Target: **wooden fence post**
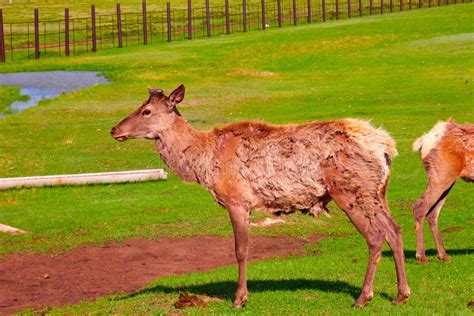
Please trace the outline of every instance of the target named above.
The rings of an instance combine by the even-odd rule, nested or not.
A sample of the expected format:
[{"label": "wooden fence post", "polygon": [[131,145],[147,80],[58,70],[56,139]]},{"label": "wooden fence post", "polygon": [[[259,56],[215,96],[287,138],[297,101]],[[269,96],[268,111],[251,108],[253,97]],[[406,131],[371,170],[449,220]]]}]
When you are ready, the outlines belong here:
[{"label": "wooden fence post", "polygon": [[146,0],[142,0],[142,16],[143,34],[143,44],[146,45],[148,44],[147,24],[147,13]]},{"label": "wooden fence post", "polygon": [[359,16],[362,17],[363,13],[362,0],[359,0]]},{"label": "wooden fence post", "polygon": [[242,14],[243,28],[243,32],[247,32],[247,7],[246,0],[243,0],[242,7]]},{"label": "wooden fence post", "polygon": [[193,36],[192,21],[192,0],[188,0],[188,35],[188,39],[191,40]]},{"label": "wooden fence post", "polygon": [[393,0],[390,0],[390,11],[392,14],[393,10]]},{"label": "wooden fence post", "polygon": [[419,0],[418,3],[418,8],[422,8],[422,0]]},{"label": "wooden fence post", "polygon": [[92,43],[92,51],[95,52],[97,51],[97,42],[96,23],[96,18],[95,5],[91,5],[91,27],[92,35],[91,33]]},{"label": "wooden fence post", "polygon": [[402,11],[403,11],[403,0],[400,0],[399,3],[399,10]]},{"label": "wooden fence post", "polygon": [[206,0],[206,18],[207,36],[210,37],[211,35],[211,24],[210,9],[209,0]]},{"label": "wooden fence post", "polygon": [[121,12],[120,5],[118,2],[116,5],[117,24],[117,28],[118,46],[120,48],[122,48],[122,29],[121,16]]},{"label": "wooden fence post", "polygon": [[265,0],[261,0],[261,8],[262,24],[262,30],[265,30],[266,28],[266,19],[265,4]]},{"label": "wooden fence post", "polygon": [[431,8],[432,6],[432,1],[430,0],[428,0],[428,7]]},{"label": "wooden fence post", "polygon": [[64,19],[65,25],[64,33],[65,49],[65,55],[68,56],[70,55],[70,51],[69,32],[69,9],[67,8],[66,7],[64,11],[64,15],[65,21]]},{"label": "wooden fence post", "polygon": [[322,19],[324,23],[326,20],[326,0],[322,0]]},{"label": "wooden fence post", "polygon": [[225,12],[226,30],[226,34],[230,34],[230,25],[229,8],[229,0],[225,0]]},{"label": "wooden fence post", "polygon": [[307,21],[308,23],[312,23],[312,17],[311,4],[311,0],[307,0]]},{"label": "wooden fence post", "polygon": [[351,18],[351,0],[347,0],[347,10],[348,18]]},{"label": "wooden fence post", "polygon": [[282,17],[281,4],[281,0],[277,0],[277,7],[278,23],[278,27],[282,28]]},{"label": "wooden fence post", "polygon": [[383,14],[384,12],[384,0],[380,0],[380,13]]},{"label": "wooden fence post", "polygon": [[441,6],[441,0],[438,0],[437,3],[438,6]]},{"label": "wooden fence post", "polygon": [[171,22],[171,7],[170,2],[168,2],[166,3],[166,7],[167,25],[167,41],[170,42],[172,41],[172,37]]},{"label": "wooden fence post", "polygon": [[296,0],[293,0],[293,18],[294,26],[296,26],[298,21],[296,20],[298,20],[297,13],[297,5]]},{"label": "wooden fence post", "polygon": [[369,0],[369,14],[372,15],[373,13],[373,0]]},{"label": "wooden fence post", "polygon": [[5,42],[4,35],[3,16],[3,12],[1,8],[0,10],[0,62],[5,63],[6,61],[6,57]]},{"label": "wooden fence post", "polygon": [[34,11],[34,28],[35,36],[34,34],[35,46],[35,59],[39,59],[40,57],[40,52],[39,33],[39,13],[37,8],[35,8]]},{"label": "wooden fence post", "polygon": [[339,20],[339,0],[335,0],[335,14],[336,20]]},{"label": "wooden fence post", "polygon": [[412,0],[409,0],[409,10],[412,10]]}]

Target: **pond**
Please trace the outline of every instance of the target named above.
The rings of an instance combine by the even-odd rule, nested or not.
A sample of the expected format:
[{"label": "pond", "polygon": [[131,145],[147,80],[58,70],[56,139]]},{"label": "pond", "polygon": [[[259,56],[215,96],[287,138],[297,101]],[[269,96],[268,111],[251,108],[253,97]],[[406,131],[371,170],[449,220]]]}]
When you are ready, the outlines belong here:
[{"label": "pond", "polygon": [[[0,86],[17,86],[21,87],[21,95],[29,97],[27,101],[15,101],[10,105],[9,112],[14,113],[18,112],[37,105],[41,100],[55,98],[61,94],[86,88],[98,84],[106,84],[111,83],[104,77],[97,72],[87,71],[48,71],[44,72],[32,72],[14,73],[0,74]],[[0,113],[0,118],[5,117],[6,113]]]}]

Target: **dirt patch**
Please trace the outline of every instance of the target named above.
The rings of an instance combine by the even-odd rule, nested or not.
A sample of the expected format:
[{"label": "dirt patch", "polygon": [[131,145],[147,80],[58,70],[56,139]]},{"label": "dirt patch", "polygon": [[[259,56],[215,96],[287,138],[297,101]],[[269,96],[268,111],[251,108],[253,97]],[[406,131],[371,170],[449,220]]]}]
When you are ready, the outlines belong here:
[{"label": "dirt patch", "polygon": [[190,295],[187,293],[180,293],[178,301],[174,304],[175,308],[180,309],[191,307],[199,306],[202,307],[207,307],[207,303],[202,299],[195,295]]},{"label": "dirt patch", "polygon": [[[176,275],[208,270],[235,263],[233,239],[213,236],[200,236],[185,238],[161,238],[157,240],[132,240],[122,243],[112,243],[102,247],[86,245],[80,246],[72,252],[60,255],[29,255],[13,254],[0,261],[0,314],[20,311],[28,307],[34,309],[78,303],[82,300],[92,300],[100,296],[135,291],[163,275]],[[289,255],[301,255],[305,253],[305,244],[320,241],[322,236],[311,236],[308,241],[298,238],[252,236],[251,241],[249,259],[254,261],[274,257],[285,257]]]}]

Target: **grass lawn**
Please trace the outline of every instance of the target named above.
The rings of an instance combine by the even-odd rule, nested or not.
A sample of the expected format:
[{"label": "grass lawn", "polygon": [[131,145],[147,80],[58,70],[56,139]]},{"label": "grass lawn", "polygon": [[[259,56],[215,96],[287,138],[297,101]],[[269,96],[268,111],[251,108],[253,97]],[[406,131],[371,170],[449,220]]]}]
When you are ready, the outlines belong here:
[{"label": "grass lawn", "polygon": [[[473,3],[432,9],[260,32],[120,50],[116,49],[69,58],[62,57],[2,65],[0,72],[52,70],[100,70],[113,84],[97,86],[42,102],[39,106],[0,120],[0,177],[154,168],[163,166],[150,141],[138,140],[118,143],[109,136],[110,128],[147,98],[147,86],[164,88],[167,93],[181,83],[186,84],[187,94],[180,111],[198,130],[246,119],[257,119],[272,123],[292,123],[348,117],[370,118],[375,126],[384,126],[397,141],[400,157],[395,158],[389,191],[389,201],[394,218],[403,227],[409,281],[413,295],[405,306],[391,306],[390,299],[396,295],[396,279],[393,261],[388,251],[384,253],[374,286],[375,298],[361,313],[462,314],[471,312],[465,305],[474,300],[473,187],[463,182],[456,183],[440,216],[440,229],[452,261],[439,263],[434,252],[429,252],[432,263],[418,266],[414,259],[415,240],[410,206],[424,189],[425,177],[418,155],[411,151],[411,143],[441,119],[453,118],[460,122],[474,122],[473,97],[474,66]],[[223,300],[212,303],[206,310],[191,309],[188,313],[314,314],[351,313],[350,305],[358,294],[367,266],[367,247],[346,216],[331,203],[332,218],[315,219],[300,215],[289,217],[289,223],[271,228],[252,230],[252,234],[299,235],[321,232],[331,237],[317,245],[321,255],[265,261],[249,264],[250,301],[244,310],[230,309],[236,276],[236,266],[203,273],[160,279],[136,295],[114,297],[54,310],[53,313],[165,313],[175,311],[172,305],[181,290],[220,296]],[[0,235],[0,255],[18,252],[63,252],[83,243],[99,244],[136,237],[178,236],[206,234],[231,235],[231,226],[226,212],[213,203],[211,196],[197,185],[184,184],[172,175],[168,181],[154,183],[12,190],[0,193],[0,222],[30,231],[28,235],[14,236]],[[426,227],[427,249],[434,248],[434,243]],[[257,213],[252,218],[265,216]]]}]

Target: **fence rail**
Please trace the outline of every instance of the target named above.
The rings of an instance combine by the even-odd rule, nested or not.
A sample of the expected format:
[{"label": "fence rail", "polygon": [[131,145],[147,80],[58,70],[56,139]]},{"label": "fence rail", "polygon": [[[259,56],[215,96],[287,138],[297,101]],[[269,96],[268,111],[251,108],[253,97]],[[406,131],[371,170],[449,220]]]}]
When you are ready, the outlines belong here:
[{"label": "fence rail", "polygon": [[11,61],[61,55],[69,56],[111,48],[118,48],[152,44],[159,42],[168,42],[242,32],[307,24],[335,19],[336,20],[397,11],[410,10],[470,2],[473,0],[263,0],[259,3],[249,3],[245,0],[240,4],[230,5],[228,0],[224,0],[224,5],[211,6],[207,0],[205,7],[192,7],[192,1],[188,0],[187,9],[173,9],[168,1],[164,11],[147,11],[147,0],[142,0],[141,12],[123,12],[117,3],[115,13],[97,15],[93,4],[88,17],[70,18],[68,7],[64,11],[64,19],[56,20],[42,20],[38,8],[33,11],[33,22],[14,22],[6,23],[3,18],[3,12],[0,8],[0,63]]}]

